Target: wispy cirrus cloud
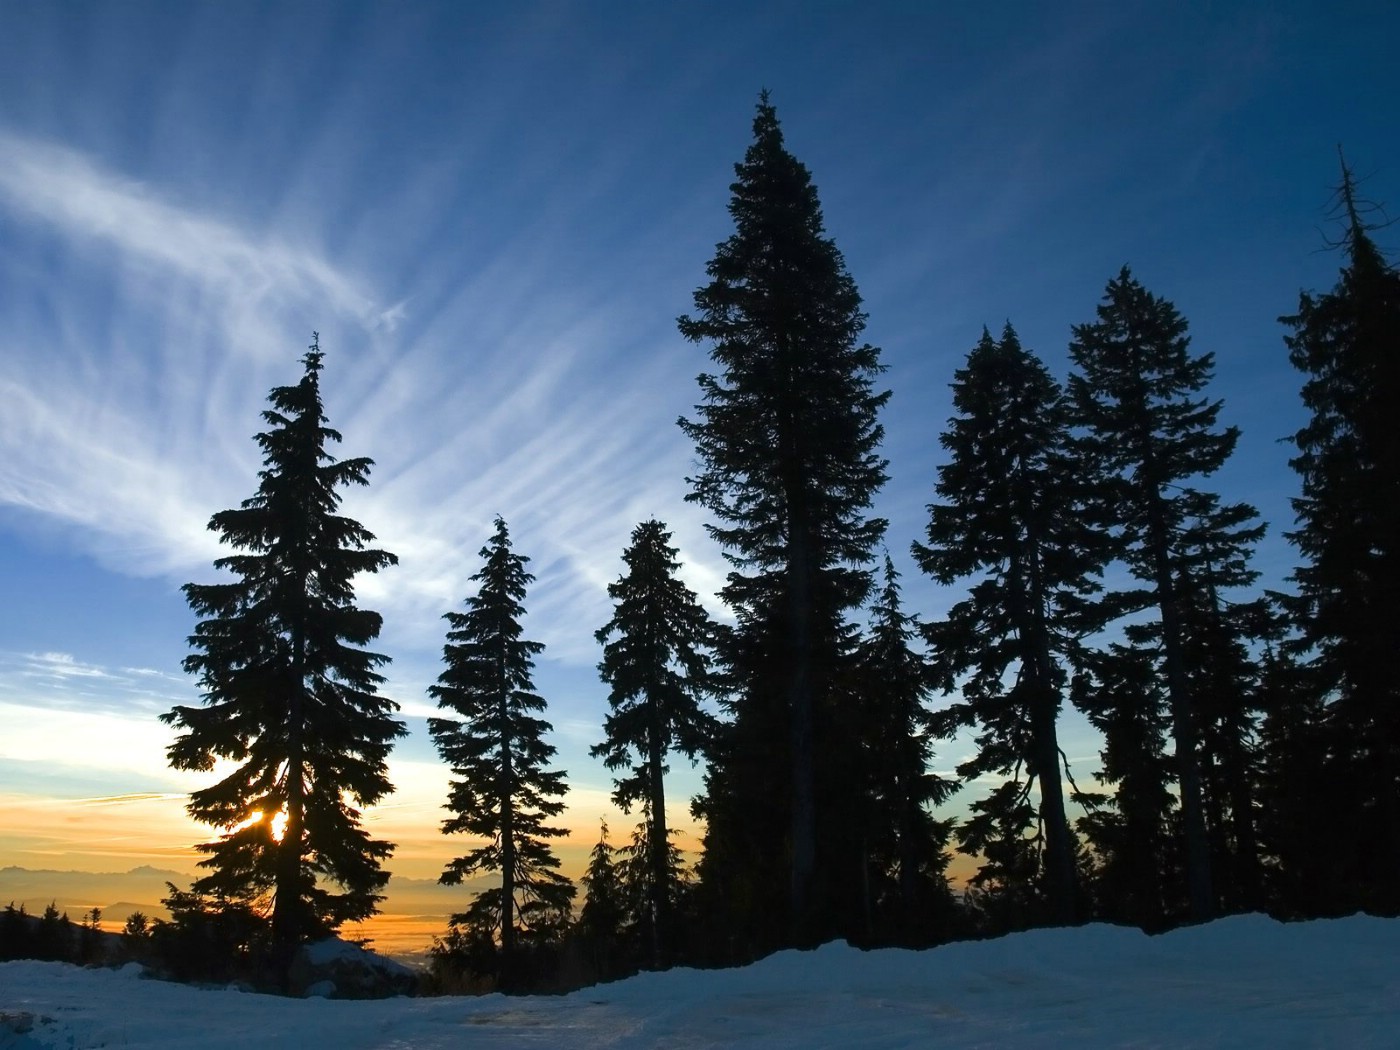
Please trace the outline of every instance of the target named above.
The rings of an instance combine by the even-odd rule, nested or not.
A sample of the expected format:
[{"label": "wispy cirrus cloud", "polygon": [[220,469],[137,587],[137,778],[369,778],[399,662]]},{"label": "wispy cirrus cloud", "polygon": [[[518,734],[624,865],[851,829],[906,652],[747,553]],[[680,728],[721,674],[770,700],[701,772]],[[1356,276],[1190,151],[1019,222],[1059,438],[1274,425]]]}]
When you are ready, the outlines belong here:
[{"label": "wispy cirrus cloud", "polygon": [[110,245],[129,261],[137,261],[185,279],[222,289],[225,299],[255,305],[269,299],[314,297],[338,313],[361,318],[368,324],[392,327],[403,315],[402,303],[380,310],[354,280],[314,251],[295,246],[271,236],[254,236],[234,223],[161,196],[151,187],[106,169],[82,153],[63,146],[0,132],[0,193],[14,213],[53,226],[74,243],[93,242]]},{"label": "wispy cirrus cloud", "polygon": [[79,662],[70,654],[62,652],[27,653],[24,658],[28,666],[25,673],[62,680],[73,678],[85,678],[108,679],[113,677],[109,672],[97,666]]},{"label": "wispy cirrus cloud", "polygon": [[[0,702],[16,706],[31,705],[57,718],[59,712],[102,713],[148,719],[178,703],[193,703],[196,697],[195,680],[148,668],[112,667],[81,660],[66,652],[23,653],[0,650]],[[20,748],[10,757],[25,758],[30,752]],[[63,749],[66,738],[60,738],[56,746]]]},{"label": "wispy cirrus cloud", "polygon": [[119,571],[147,574],[174,573],[213,556],[218,547],[204,527],[211,512],[232,497],[232,478],[255,470],[254,451],[245,439],[262,394],[281,370],[290,318],[310,315],[310,306],[368,329],[387,329],[401,308],[381,317],[360,282],[313,250],[254,230],[106,168],[77,150],[0,131],[0,210],[20,236],[50,257],[46,267],[25,267],[33,292],[0,337],[5,363],[0,385],[7,410],[0,422],[0,500],[73,530],[79,544]]},{"label": "wispy cirrus cloud", "polygon": [[[123,176],[72,149],[0,133],[0,212],[8,212],[67,255],[89,258],[94,278],[115,287],[108,309],[124,316],[90,318],[85,328],[148,332],[155,345],[130,353],[88,337],[82,322],[67,328],[32,319],[4,337],[14,368],[0,377],[0,394],[11,407],[0,423],[0,501],[70,530],[74,542],[119,572],[201,579],[222,550],[205,526],[210,514],[250,495],[258,466],[252,437],[268,386],[295,380],[287,333],[303,327],[296,317],[329,313],[346,346],[328,344],[326,387],[331,422],[347,435],[342,455],[370,454],[378,461],[370,489],[348,494],[347,505],[402,559],[399,569],[361,581],[364,599],[385,613],[392,645],[434,652],[441,643],[441,614],[465,598],[494,514],[504,514],[539,578],[531,603],[531,630],[549,645],[549,658],[591,668],[597,657],[592,631],[609,615],[606,592],[633,524],[653,513],[672,522],[691,584],[709,601],[724,576],[716,555],[707,549],[699,510],[682,502],[690,454],[672,423],[689,405],[694,362],[673,352],[633,353],[624,369],[625,347],[676,344],[669,307],[639,318],[636,285],[599,272],[579,286],[556,286],[547,267],[560,249],[557,233],[536,222],[519,240],[503,239],[454,285],[408,288],[332,263],[312,246],[297,246],[201,208],[199,202]],[[595,207],[605,187],[595,178],[577,206]],[[639,252],[629,277],[657,268]],[[603,184],[623,177],[613,163]]]}]

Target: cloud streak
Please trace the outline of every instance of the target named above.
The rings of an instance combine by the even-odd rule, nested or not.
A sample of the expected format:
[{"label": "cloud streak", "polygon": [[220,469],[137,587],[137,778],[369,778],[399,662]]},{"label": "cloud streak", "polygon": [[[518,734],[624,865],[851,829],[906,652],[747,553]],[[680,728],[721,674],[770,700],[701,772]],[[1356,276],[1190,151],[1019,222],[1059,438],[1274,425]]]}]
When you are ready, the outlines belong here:
[{"label": "cloud streak", "polygon": [[[541,577],[532,604],[534,628],[550,646],[550,658],[589,666],[596,658],[589,625],[607,618],[605,594],[630,528],[643,516],[679,517],[678,538],[692,553],[706,551],[697,513],[682,504],[687,452],[671,422],[688,406],[668,392],[688,389],[694,363],[674,355],[648,354],[620,371],[618,346],[635,340],[677,341],[664,313],[638,332],[628,293],[597,285],[551,295],[542,269],[556,240],[535,235],[501,247],[454,289],[439,290],[432,313],[410,331],[412,290],[379,291],[307,248],[295,248],[103,168],[74,150],[0,133],[0,207],[40,227],[76,256],[115,252],[115,260],[96,260],[99,274],[125,273],[118,308],[148,312],[147,324],[164,346],[160,356],[121,357],[49,329],[13,345],[20,367],[0,380],[0,393],[12,407],[0,424],[0,501],[69,528],[77,542],[119,572],[202,579],[221,550],[204,526],[210,514],[251,495],[257,466],[251,437],[267,386],[296,380],[286,349],[287,318],[316,306],[343,319],[345,348],[327,343],[327,412],[346,436],[342,455],[371,454],[378,463],[370,490],[351,494],[346,505],[403,559],[399,570],[361,582],[364,598],[386,613],[394,643],[424,650],[440,646],[440,616],[464,598],[492,517],[503,513]],[[722,576],[714,552],[704,552],[691,570],[708,600]],[[93,369],[53,370],[53,357],[95,360]],[[463,355],[462,331],[497,340]],[[219,321],[190,315],[196,304]]]},{"label": "cloud streak", "polygon": [[315,253],[271,238],[254,238],[233,224],[162,198],[148,186],[106,170],[81,153],[61,146],[0,133],[0,192],[15,213],[51,225],[74,242],[106,243],[126,257],[224,291],[227,298],[253,303],[290,297],[317,298],[339,313],[362,318],[368,324],[392,325],[402,315],[402,304],[379,311],[353,280]]}]

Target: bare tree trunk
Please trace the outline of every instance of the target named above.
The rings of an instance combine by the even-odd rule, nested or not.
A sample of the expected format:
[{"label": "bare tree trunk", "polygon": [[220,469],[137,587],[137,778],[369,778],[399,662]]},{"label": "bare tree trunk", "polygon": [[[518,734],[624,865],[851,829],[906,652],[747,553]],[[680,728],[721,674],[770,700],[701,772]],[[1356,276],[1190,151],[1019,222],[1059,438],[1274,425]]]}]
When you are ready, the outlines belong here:
[{"label": "bare tree trunk", "polygon": [[812,934],[812,893],[815,870],[815,826],[813,712],[811,680],[811,627],[809,560],[804,522],[795,522],[790,540],[789,579],[789,650],[792,662],[789,697],[792,807],[791,816],[792,858],[790,906],[794,944],[805,945]]},{"label": "bare tree trunk", "polygon": [[648,762],[651,780],[649,845],[651,876],[650,896],[651,912],[652,964],[654,969],[661,970],[669,964],[670,938],[670,854],[664,790],[664,756],[659,705],[654,700],[651,704],[651,720]]},{"label": "bare tree trunk", "polygon": [[513,743],[509,731],[509,690],[505,667],[505,653],[498,655],[499,706],[498,717],[501,730],[501,827],[502,850],[501,917],[501,964],[497,982],[504,989],[512,988],[514,983],[516,944],[514,918],[514,891],[516,882],[513,807]]},{"label": "bare tree trunk", "polygon": [[[290,988],[290,967],[297,949],[306,935],[304,916],[305,904],[301,897],[301,866],[304,822],[303,727],[304,657],[305,642],[302,627],[298,624],[292,632],[293,663],[288,703],[288,752],[285,788],[287,820],[277,850],[275,892],[272,921],[273,963],[284,991]],[[276,815],[268,815],[267,819],[274,820]]]},{"label": "bare tree trunk", "polygon": [[1032,733],[1032,760],[1041,795],[1040,816],[1046,838],[1045,874],[1053,921],[1064,926],[1076,923],[1078,889],[1073,840],[1066,815],[1057,734],[1057,722],[1060,697],[1054,683],[1049,631],[1045,621],[1046,598],[1039,558],[1038,539],[1033,529],[1027,535],[1028,555],[1024,558],[1012,555],[1011,566],[1013,612],[1022,644],[1021,657],[1028,691]]},{"label": "bare tree trunk", "polygon": [[1187,887],[1191,920],[1198,922],[1209,921],[1214,915],[1208,834],[1204,816],[1195,715],[1185,672],[1181,627],[1181,616],[1172,569],[1169,540],[1160,494],[1149,494],[1149,535],[1162,628],[1164,663],[1170,705],[1184,829]]}]

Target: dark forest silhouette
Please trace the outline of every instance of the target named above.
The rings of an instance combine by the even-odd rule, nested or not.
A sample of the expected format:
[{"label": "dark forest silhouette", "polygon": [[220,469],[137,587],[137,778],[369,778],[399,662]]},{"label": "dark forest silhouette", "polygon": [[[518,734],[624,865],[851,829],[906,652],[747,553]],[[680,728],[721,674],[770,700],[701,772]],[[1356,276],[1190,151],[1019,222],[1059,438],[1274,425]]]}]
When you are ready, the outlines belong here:
[{"label": "dark forest silhouette", "polygon": [[[464,613],[452,612],[432,734],[454,777],[444,829],[486,842],[445,867],[443,882],[490,870],[502,881],[467,905],[432,951],[436,988],[559,989],[652,967],[743,964],[777,949],[843,938],[864,946],[920,946],[1035,927],[1107,920],[1156,930],[1248,910],[1294,919],[1353,912],[1400,915],[1400,456],[1400,275],[1377,248],[1346,162],[1337,193],[1341,274],[1329,293],[1302,293],[1297,313],[1281,319],[1311,420],[1290,438],[1301,488],[1291,540],[1300,556],[1289,593],[1259,592],[1249,558],[1265,527],[1254,510],[1210,487],[1239,435],[1217,425],[1212,353],[1191,350],[1187,319],[1125,269],[1109,280],[1094,318],[1072,329],[1069,375],[1057,380],[1007,323],[998,339],[985,331],[958,371],[924,536],[905,538],[921,571],[963,595],[940,621],[906,611],[874,500],[885,481],[880,350],[862,342],[861,296],[824,224],[811,174],[789,151],[766,92],[730,191],[734,234],[718,245],[679,332],[711,355],[693,415],[679,422],[698,454],[690,489],[731,569],[720,595],[734,622],[714,623],[684,584],[663,521],[639,523],[610,592],[616,615],[596,632],[611,709],[594,754],[617,774],[615,801],[642,817],[628,845],[614,846],[603,827],[577,902],[548,845],[565,787],[529,671],[540,646],[519,637],[528,575],[499,518]],[[384,761],[403,728],[377,690],[379,616],[354,605],[353,577],[393,563],[360,524],[335,514],[340,486],[367,483],[369,460],[333,460],[316,384],[323,357],[313,343],[300,384],[272,391],[258,495],[210,522],[235,553],[217,562],[236,582],[185,588],[199,621],[185,668],[200,677],[204,702],[163,716],[184,731],[169,752],[177,769],[207,769],[227,758],[237,771],[191,796],[190,814],[220,830],[189,892],[170,887],[174,919],[127,929],[149,958],[180,958],[196,979],[242,972],[279,987],[293,950],[376,910],[393,846],[363,832],[359,811],[389,794]],[[688,867],[666,827],[663,776],[675,753],[703,764],[703,851]],[[1103,735],[1097,784],[1077,784],[1057,741],[1057,718],[1069,703]],[[977,753],[948,781],[930,768],[939,739],[970,730]],[[933,816],[964,780],[1000,777],[960,824]],[[950,848],[978,859],[964,893],[948,883]],[[38,928],[11,915],[5,930],[56,942],[57,915]]]}]

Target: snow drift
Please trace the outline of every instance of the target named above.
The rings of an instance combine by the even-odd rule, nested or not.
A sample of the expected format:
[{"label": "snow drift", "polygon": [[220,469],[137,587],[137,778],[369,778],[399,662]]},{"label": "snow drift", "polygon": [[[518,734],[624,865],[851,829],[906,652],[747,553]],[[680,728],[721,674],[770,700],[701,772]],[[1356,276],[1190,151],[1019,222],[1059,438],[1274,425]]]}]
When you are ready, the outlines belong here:
[{"label": "snow drift", "polygon": [[1100,925],[1040,931],[918,952],[887,950],[864,953],[836,943],[810,952],[782,952],[747,968],[715,971],[680,970],[645,975],[559,997],[399,999],[368,1002],[295,1000],[223,990],[203,990],[144,979],[134,966],[121,971],[86,970],[54,963],[12,962],[0,966],[0,1048],[185,1047],[272,1050],[331,1047],[337,1050],[542,1047],[577,1048],[708,1047],[823,1048],[984,1047],[1394,1047],[1400,1028],[1400,921],[1362,917],[1284,925],[1260,916],[1241,916],[1152,938],[1130,929]]}]

